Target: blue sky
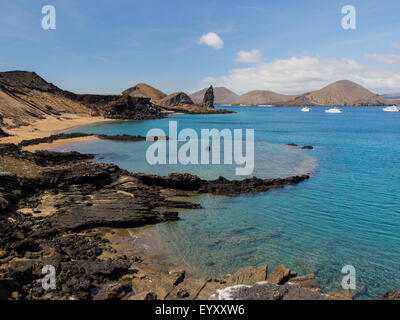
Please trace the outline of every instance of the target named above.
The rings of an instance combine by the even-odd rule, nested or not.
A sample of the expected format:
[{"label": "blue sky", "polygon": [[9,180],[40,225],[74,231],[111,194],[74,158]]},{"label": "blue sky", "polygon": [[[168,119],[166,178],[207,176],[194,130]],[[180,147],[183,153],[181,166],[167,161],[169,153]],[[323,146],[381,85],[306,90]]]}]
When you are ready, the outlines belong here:
[{"label": "blue sky", "polygon": [[[318,89],[325,84],[345,78],[355,81],[379,93],[400,92],[400,0],[296,1],[216,0],[210,1],[166,0],[87,0],[83,1],[65,0],[0,0],[0,70],[27,70],[35,72],[64,89],[80,93],[118,93],[139,82],[145,82],[168,93],[179,91],[189,92],[210,84],[226,86],[240,93],[253,89],[271,90],[286,93],[295,93]],[[357,20],[356,30],[345,30],[341,27],[342,7],[350,3],[356,8]],[[41,10],[44,5],[52,5],[56,8],[57,30],[42,30],[41,25],[42,15]],[[210,32],[216,33],[223,42],[222,49],[198,43],[199,39]],[[240,51],[245,58],[237,58]]]}]

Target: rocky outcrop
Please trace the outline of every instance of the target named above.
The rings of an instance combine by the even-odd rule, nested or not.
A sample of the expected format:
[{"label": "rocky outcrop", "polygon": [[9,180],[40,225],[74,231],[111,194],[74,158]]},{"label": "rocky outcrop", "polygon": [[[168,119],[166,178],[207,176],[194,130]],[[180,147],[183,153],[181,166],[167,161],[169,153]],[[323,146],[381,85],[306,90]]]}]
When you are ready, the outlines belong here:
[{"label": "rocky outcrop", "polygon": [[167,108],[181,106],[189,105],[193,105],[194,104],[192,100],[188,95],[183,92],[178,92],[171,94],[166,97],[162,99],[157,101],[157,105],[158,104],[163,107]]},{"label": "rocky outcrop", "polygon": [[129,120],[137,120],[156,119],[166,117],[161,112],[160,107],[151,103],[150,98],[136,97],[132,97],[129,95],[115,96],[117,95],[77,95],[73,98],[89,107],[92,111],[93,115],[100,115],[107,118]]},{"label": "rocky outcrop", "polygon": [[203,100],[202,105],[204,108],[214,108],[214,93],[213,88],[214,87],[210,86],[205,93],[204,96]]},{"label": "rocky outcrop", "polygon": [[297,273],[292,271],[284,266],[285,265],[279,265],[279,266],[275,268],[273,272],[269,275],[267,281],[272,284],[274,284],[281,285],[287,282],[292,278],[296,277]]},{"label": "rocky outcrop", "polygon": [[314,274],[309,274],[309,275],[294,277],[290,279],[289,280],[290,283],[292,283],[300,285],[302,287],[307,288],[311,290],[315,290],[319,291],[320,290],[320,286]]},{"label": "rocky outcrop", "polygon": [[[224,87],[215,87],[213,88],[214,92],[214,104],[217,105],[227,105],[234,104],[234,103],[239,96],[235,93],[228,89]],[[190,96],[194,103],[197,104],[201,105],[203,101],[204,96],[208,88],[203,89],[190,94]]]},{"label": "rocky outcrop", "polygon": [[229,180],[223,177],[221,177],[215,180],[204,180],[195,175],[187,174],[173,173],[163,177],[138,173],[133,175],[146,185],[155,185],[166,188],[190,191],[195,191],[199,193],[207,193],[223,195],[234,195],[250,193],[266,192],[271,189],[282,188],[286,185],[291,184],[297,184],[309,178],[309,176],[307,175],[294,176],[286,178],[266,179],[261,179],[254,177],[249,179],[239,180]]}]

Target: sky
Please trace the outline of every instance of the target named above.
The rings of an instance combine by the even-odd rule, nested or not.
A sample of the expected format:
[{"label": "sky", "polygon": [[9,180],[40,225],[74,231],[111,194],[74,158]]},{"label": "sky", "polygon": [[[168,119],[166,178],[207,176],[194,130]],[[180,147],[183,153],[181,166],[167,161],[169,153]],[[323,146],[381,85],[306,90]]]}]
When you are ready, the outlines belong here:
[{"label": "sky", "polygon": [[[116,94],[138,83],[147,83],[167,93],[182,91],[189,93],[209,85],[224,86],[240,94],[253,90],[268,90],[289,94],[301,93],[319,89],[332,82],[344,79],[352,80],[379,94],[400,92],[400,0],[331,0],[327,1],[313,0],[204,0],[200,1],[184,0],[79,0],[0,0],[0,71],[19,70],[34,71],[45,79],[64,89],[79,93]],[[56,29],[42,29],[42,7],[50,4],[56,9]],[[344,5],[352,5],[355,10],[355,29],[343,29],[342,20],[347,14],[341,13]]]}]

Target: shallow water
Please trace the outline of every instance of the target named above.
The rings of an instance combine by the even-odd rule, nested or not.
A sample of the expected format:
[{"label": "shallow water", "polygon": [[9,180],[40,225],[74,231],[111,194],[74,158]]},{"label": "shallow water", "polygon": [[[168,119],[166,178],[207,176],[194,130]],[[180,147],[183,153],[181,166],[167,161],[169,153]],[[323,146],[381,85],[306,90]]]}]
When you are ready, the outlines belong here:
[{"label": "shallow water", "polygon": [[[391,289],[400,288],[400,277],[396,275],[400,264],[400,201],[397,193],[400,186],[400,115],[382,112],[381,108],[343,108],[344,114],[324,114],[324,108],[312,108],[311,113],[302,113],[299,108],[279,108],[231,107],[237,114],[217,115],[184,115],[160,120],[104,123],[72,130],[81,132],[110,134],[137,134],[146,135],[150,128],[162,128],[168,136],[168,120],[177,120],[179,129],[192,128],[198,131],[202,128],[255,128],[255,175],[261,177],[280,177],[294,174],[312,172],[311,179],[298,185],[261,194],[230,197],[204,195],[193,199],[203,205],[203,210],[183,210],[180,215],[181,221],[164,223],[157,226],[170,251],[179,257],[192,273],[199,276],[232,272],[244,266],[268,263],[271,269],[282,262],[301,274],[314,272],[324,290],[339,288],[342,277],[341,270],[344,265],[353,265],[357,272],[357,298],[365,299],[374,298]],[[162,174],[173,172],[191,172],[209,179],[222,175],[233,179],[235,165],[207,166],[185,166],[179,165],[149,166],[145,160],[145,151],[149,143],[128,143],[101,141],[68,145],[61,150],[74,150],[99,154],[98,161],[112,162],[132,171]],[[284,145],[290,142],[314,146],[315,150],[302,150]]]}]

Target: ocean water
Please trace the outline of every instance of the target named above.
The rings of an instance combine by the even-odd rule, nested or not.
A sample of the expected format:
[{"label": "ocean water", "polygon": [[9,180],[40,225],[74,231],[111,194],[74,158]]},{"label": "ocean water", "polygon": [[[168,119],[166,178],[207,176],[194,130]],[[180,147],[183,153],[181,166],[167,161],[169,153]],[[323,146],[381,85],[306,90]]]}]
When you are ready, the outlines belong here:
[{"label": "ocean water", "polygon": [[[399,196],[400,180],[400,115],[395,113],[385,113],[378,107],[343,108],[344,114],[325,114],[323,108],[311,108],[311,113],[302,113],[299,108],[229,107],[237,113],[224,115],[177,115],[167,119],[96,124],[71,130],[77,132],[112,134],[137,134],[146,135],[149,129],[160,128],[168,134],[168,120],[178,120],[178,129],[191,128],[200,132],[200,129],[255,128],[255,175],[259,177],[280,177],[303,173],[311,173],[311,179],[300,184],[260,194],[233,197],[204,195],[192,198],[205,208],[200,210],[181,210],[179,221],[160,224],[157,227],[168,248],[194,276],[200,276],[224,274],[249,265],[269,264],[270,270],[282,263],[301,274],[315,273],[323,290],[334,290],[339,287],[344,276],[341,272],[343,266],[352,265],[356,270],[356,299],[373,299],[391,289],[400,289],[400,200]],[[148,142],[133,143],[95,141],[87,143],[71,144],[61,149],[97,153],[96,161],[111,162],[131,171],[162,174],[173,172],[190,172],[209,179],[222,175],[229,178],[241,178],[234,175],[235,165],[191,166],[173,165],[151,166],[144,160]],[[284,145],[291,142],[301,145],[313,145],[315,150],[302,150]]]}]

